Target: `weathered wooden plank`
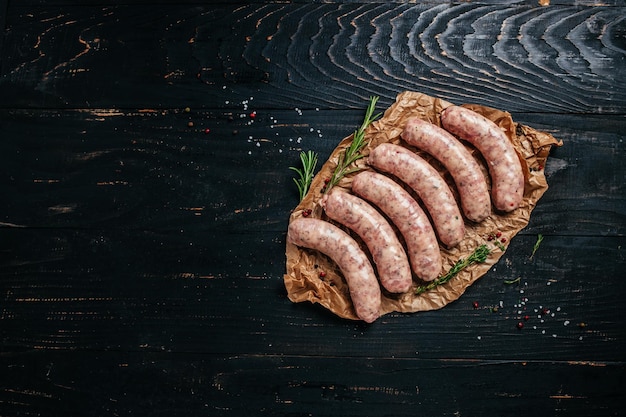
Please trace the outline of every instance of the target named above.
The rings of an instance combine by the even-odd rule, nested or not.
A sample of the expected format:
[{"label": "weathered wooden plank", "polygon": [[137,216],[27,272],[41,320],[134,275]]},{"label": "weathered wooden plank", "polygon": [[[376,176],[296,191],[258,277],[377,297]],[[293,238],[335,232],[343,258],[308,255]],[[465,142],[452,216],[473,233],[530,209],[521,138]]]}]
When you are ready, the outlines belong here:
[{"label": "weathered wooden plank", "polygon": [[[8,0],[0,0],[0,34],[3,36],[0,36],[0,57],[4,57],[3,52],[4,35],[5,29],[6,19],[8,8]],[[1,58],[0,58],[0,62],[1,62]]]},{"label": "weathered wooden plank", "polygon": [[535,415],[602,416],[620,414],[623,406],[624,364],[596,362],[508,361],[461,361],[384,358],[301,357],[287,355],[265,356],[222,356],[184,355],[163,353],[141,354],[122,352],[54,352],[36,351],[4,355],[0,360],[5,371],[0,376],[6,388],[0,391],[0,414],[5,415],[78,415],[85,416],[149,414],[157,416],[184,415],[327,416],[340,414],[344,416],[485,415],[516,415],[530,413]]},{"label": "weathered wooden plank", "polygon": [[[284,233],[272,232],[238,233],[187,229],[178,233],[100,230],[0,229],[1,286],[0,333],[4,351],[43,350],[154,352],[191,352],[209,354],[233,354],[426,358],[438,359],[626,361],[626,308],[622,300],[626,285],[622,275],[626,265],[624,237],[566,237],[547,234],[533,260],[529,259],[536,236],[517,236],[500,262],[457,301],[440,310],[409,315],[389,314],[370,326],[337,318],[321,307],[307,303],[293,304],[287,299],[282,280],[284,269]],[[526,325],[521,330],[516,327],[520,321]],[[520,278],[516,284],[504,283]]]},{"label": "weathered wooden plank", "polygon": [[[536,0],[481,0],[479,3],[493,5],[505,5],[509,6],[518,5],[538,7],[543,7],[552,5],[567,6],[575,5],[582,6],[625,6],[626,4],[623,0],[614,0],[599,2],[591,0],[549,0],[544,1]],[[17,6],[76,6],[76,0],[21,0]],[[170,0],[127,0],[122,4],[127,5],[172,5],[181,3]],[[383,3],[379,0],[325,0],[324,3],[347,4],[357,3],[376,4]],[[103,5],[117,5],[120,3],[110,0],[86,0],[79,3],[83,5],[99,6]],[[291,3],[302,4],[315,3],[320,3],[320,0],[292,0]],[[186,0],[184,4],[192,5],[195,4],[206,5],[206,2],[201,0]],[[274,0],[270,1],[256,1],[247,3],[259,4],[281,3],[281,0]],[[220,1],[212,1],[211,5],[226,4],[232,4],[233,2],[224,0]],[[450,2],[443,0],[430,0],[429,4],[446,4]],[[406,1],[400,0],[392,0],[387,3],[403,3]]]},{"label": "weathered wooden plank", "polygon": [[389,102],[401,90],[418,90],[454,101],[473,101],[512,111],[625,113],[626,91],[620,81],[626,76],[625,43],[626,21],[623,7],[601,6],[561,6],[539,7],[523,4],[506,6],[481,3],[436,4],[356,3],[345,4],[289,3],[217,5],[213,7],[163,6],[148,9],[138,6],[68,7],[61,14],[56,7],[10,7],[0,79],[0,106],[99,108],[179,107],[183,101],[194,107],[232,108],[228,105],[255,96],[262,108],[358,108],[370,94],[380,95]]},{"label": "weathered wooden plank", "polygon": [[[0,205],[0,223],[25,227],[63,227],[116,228],[167,231],[192,228],[251,232],[284,230],[289,213],[297,204],[297,192],[289,166],[299,166],[298,154],[302,149],[319,152],[321,165],[343,137],[348,136],[359,123],[363,111],[259,110],[253,120],[248,114],[257,110],[255,99],[231,112],[177,109],[165,111],[147,109],[136,111],[86,109],[75,111],[0,111],[0,125],[3,135],[0,169],[4,199]],[[533,214],[530,232],[578,235],[624,235],[626,222],[626,168],[622,162],[626,156],[622,133],[626,128],[626,118],[619,116],[520,115],[514,115],[520,122],[551,133],[566,144],[554,150],[546,169],[550,187]]]}]

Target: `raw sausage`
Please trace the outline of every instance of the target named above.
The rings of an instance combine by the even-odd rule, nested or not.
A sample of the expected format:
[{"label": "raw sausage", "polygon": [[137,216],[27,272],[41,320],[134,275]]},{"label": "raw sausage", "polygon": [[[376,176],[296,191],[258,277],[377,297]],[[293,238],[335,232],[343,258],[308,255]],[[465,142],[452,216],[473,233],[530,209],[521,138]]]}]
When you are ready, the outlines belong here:
[{"label": "raw sausage", "polygon": [[357,233],[365,243],[371,254],[376,267],[381,285],[391,293],[400,293],[408,291],[412,283],[411,269],[406,253],[393,229],[386,219],[373,207],[361,198],[336,188],[324,196],[321,203],[328,217],[342,224]]},{"label": "raw sausage", "polygon": [[375,321],[380,315],[381,299],[381,290],[373,268],[366,255],[355,240],[345,232],[336,226],[324,220],[309,218],[296,218],[289,224],[287,237],[288,241],[295,245],[319,251],[331,258],[339,267],[346,279],[355,311],[358,317],[368,323]]},{"label": "raw sausage", "polygon": [[391,179],[379,173],[368,171],[363,171],[354,177],[352,183],[352,191],[380,208],[396,226],[404,238],[412,269],[418,277],[426,281],[431,281],[437,277],[441,271],[442,259],[436,236],[427,216],[413,197],[399,185]]},{"label": "raw sausage", "polygon": [[469,142],[477,148],[487,162],[492,181],[492,197],[494,205],[497,209],[507,212],[517,209],[523,200],[524,186],[524,177],[520,160],[512,144],[506,135],[495,123],[470,109],[458,106],[450,106],[442,111],[441,116],[442,126],[451,133]]},{"label": "raw sausage", "polygon": [[437,170],[436,170],[422,158],[413,152],[401,146],[389,143],[383,143],[375,148],[368,157],[368,163],[379,170],[392,174],[412,188],[423,202],[433,222],[434,227],[441,241],[448,247],[454,247],[464,238],[465,226],[459,208],[449,187]]},{"label": "raw sausage", "polygon": [[450,173],[457,187],[465,217],[475,222],[480,222],[491,214],[491,201],[486,180],[478,163],[464,145],[450,133],[434,124],[418,118],[410,118],[407,123],[401,136],[406,142],[426,152],[442,163]]}]

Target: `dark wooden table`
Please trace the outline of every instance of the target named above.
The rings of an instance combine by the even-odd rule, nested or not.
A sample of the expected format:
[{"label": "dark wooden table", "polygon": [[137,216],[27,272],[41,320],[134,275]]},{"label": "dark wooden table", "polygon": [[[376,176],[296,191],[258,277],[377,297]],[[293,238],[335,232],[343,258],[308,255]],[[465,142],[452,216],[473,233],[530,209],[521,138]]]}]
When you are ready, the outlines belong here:
[{"label": "dark wooden table", "polygon": [[[626,393],[626,143],[626,4],[622,1],[558,1],[542,7],[536,1],[432,2],[423,5],[385,2],[212,2],[137,1],[0,0],[0,416],[496,416],[549,415],[624,416]],[[289,302],[284,286],[286,226],[299,198],[288,167],[297,165],[300,150],[315,150],[322,160],[360,123],[369,95],[380,95],[379,109],[387,108],[401,91],[417,91],[458,103],[475,103],[510,111],[516,121],[552,134],[565,144],[552,152],[545,170],[550,187],[533,213],[530,224],[511,243],[502,260],[459,299],[441,310],[414,314],[389,314],[370,325],[338,318],[317,304]],[[534,258],[528,258],[539,233],[545,237]],[[522,330],[515,327],[525,314],[531,316]]]}]

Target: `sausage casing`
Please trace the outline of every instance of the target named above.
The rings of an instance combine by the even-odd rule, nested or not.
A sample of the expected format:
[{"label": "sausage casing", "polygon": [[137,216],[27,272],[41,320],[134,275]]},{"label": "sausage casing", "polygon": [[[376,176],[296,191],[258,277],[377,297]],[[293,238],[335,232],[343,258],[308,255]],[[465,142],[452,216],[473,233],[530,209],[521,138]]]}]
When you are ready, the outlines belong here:
[{"label": "sausage casing", "polygon": [[354,177],[352,183],[352,191],[380,208],[396,226],[404,238],[411,266],[416,275],[423,280],[430,281],[436,278],[441,271],[442,261],[440,250],[435,233],[427,216],[413,197],[398,184],[384,175],[370,171],[363,171]]},{"label": "sausage casing", "polygon": [[381,290],[373,268],[365,253],[351,236],[336,226],[324,220],[311,218],[299,218],[294,220],[289,224],[287,236],[288,241],[295,245],[319,251],[332,259],[338,266],[347,282],[350,294],[357,316],[366,322],[370,323],[374,321],[380,316],[381,298]]},{"label": "sausage casing", "polygon": [[494,205],[497,209],[507,212],[517,209],[523,200],[524,188],[524,177],[521,163],[513,145],[505,134],[495,123],[483,116],[467,108],[459,106],[449,106],[441,112],[441,122],[443,127],[451,133],[469,142],[477,148],[487,162],[492,182],[492,197]]},{"label": "sausage casing", "polygon": [[381,285],[388,291],[394,293],[400,293],[408,291],[412,283],[412,275],[407,255],[393,229],[386,219],[373,207],[361,198],[336,188],[323,198],[322,204],[328,217],[342,224],[357,233],[368,247],[377,270]]},{"label": "sausage casing", "polygon": [[434,124],[418,118],[410,118],[407,123],[401,136],[407,143],[426,152],[443,164],[453,178],[458,190],[464,214],[470,220],[479,223],[491,214],[491,201],[486,179],[482,172],[478,163],[464,145],[450,133]]},{"label": "sausage casing", "polygon": [[368,158],[368,163],[379,170],[392,174],[405,183],[415,191],[426,207],[429,213],[440,240],[448,247],[454,247],[464,238],[465,226],[457,203],[449,187],[438,171],[422,158],[413,152],[401,146],[389,143],[383,143],[372,150]]}]

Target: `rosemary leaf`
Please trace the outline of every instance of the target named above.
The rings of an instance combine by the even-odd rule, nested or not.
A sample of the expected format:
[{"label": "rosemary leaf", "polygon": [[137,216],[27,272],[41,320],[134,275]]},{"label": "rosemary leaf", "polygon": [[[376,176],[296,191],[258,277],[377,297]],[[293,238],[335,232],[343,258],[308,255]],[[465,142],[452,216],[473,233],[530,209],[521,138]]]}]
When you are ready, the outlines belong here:
[{"label": "rosemary leaf", "polygon": [[298,189],[300,201],[302,201],[309,189],[314,176],[314,173],[318,158],[318,154],[310,150],[306,152],[302,151],[300,154],[300,158],[302,165],[302,169],[295,167],[288,167],[297,173],[298,177],[293,179]]},{"label": "rosemary leaf", "polygon": [[449,271],[444,275],[425,285],[418,286],[415,291],[415,295],[419,295],[438,286],[447,282],[464,269],[472,264],[485,262],[490,252],[490,250],[487,245],[483,244],[476,248],[467,258],[458,260]]},{"label": "rosemary leaf", "polygon": [[503,283],[507,285],[511,285],[517,283],[519,283],[521,281],[521,277],[517,277],[516,279],[512,280],[504,280]]},{"label": "rosemary leaf", "polygon": [[532,259],[538,249],[540,245],[543,240],[543,236],[542,234],[538,234],[536,243],[535,243],[531,254],[529,258],[530,259]]}]

